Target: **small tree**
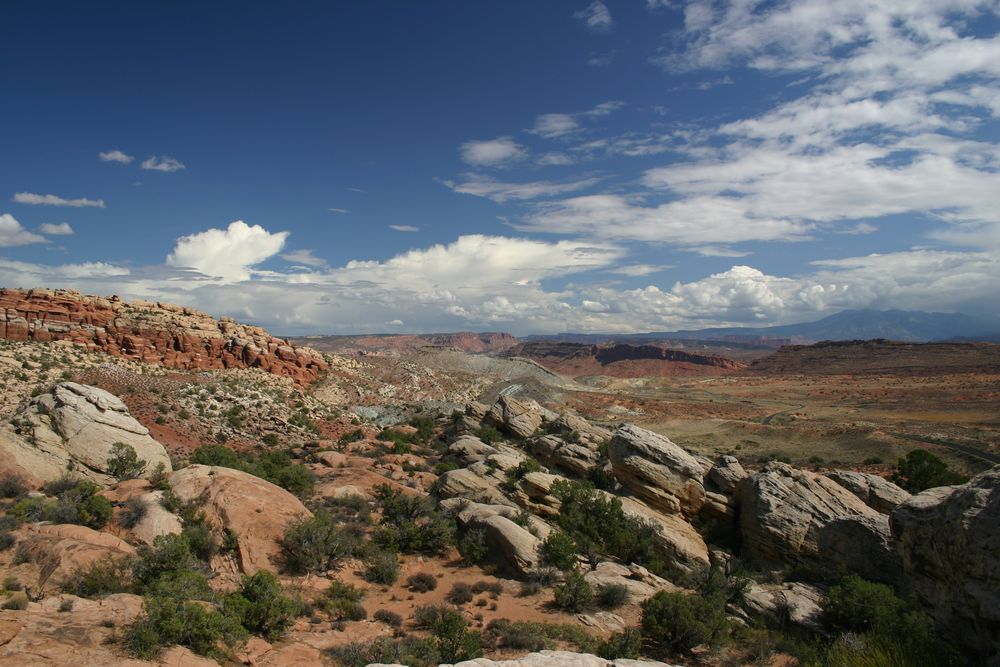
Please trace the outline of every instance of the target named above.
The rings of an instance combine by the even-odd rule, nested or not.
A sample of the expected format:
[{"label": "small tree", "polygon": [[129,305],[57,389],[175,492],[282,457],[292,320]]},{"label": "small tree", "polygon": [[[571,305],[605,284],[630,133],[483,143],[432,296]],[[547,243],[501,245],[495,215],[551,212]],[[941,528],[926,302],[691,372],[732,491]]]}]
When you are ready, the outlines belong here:
[{"label": "small tree", "polygon": [[678,592],[660,591],[643,603],[641,625],[643,636],[676,652],[687,652],[699,645],[715,646],[722,643],[729,633],[729,622],[725,614],[725,601],[719,596],[688,595]]},{"label": "small tree", "polygon": [[545,564],[550,565],[564,571],[572,569],[577,565],[577,546],[574,540],[567,533],[560,531],[553,531],[546,538],[542,544],[540,550],[541,561]]},{"label": "small tree", "polygon": [[593,599],[594,593],[592,588],[582,573],[577,570],[569,574],[563,583],[554,588],[554,601],[556,606],[568,612],[577,613],[589,606]]},{"label": "small tree", "polygon": [[918,493],[929,488],[964,483],[967,478],[950,470],[947,463],[935,455],[925,450],[919,449],[908,453],[905,458],[900,458],[895,472],[890,480],[912,493]]},{"label": "small tree", "polygon": [[119,481],[139,478],[146,468],[146,461],[138,458],[134,448],[121,442],[114,442],[112,446],[112,450],[107,460],[107,469],[109,474]]}]

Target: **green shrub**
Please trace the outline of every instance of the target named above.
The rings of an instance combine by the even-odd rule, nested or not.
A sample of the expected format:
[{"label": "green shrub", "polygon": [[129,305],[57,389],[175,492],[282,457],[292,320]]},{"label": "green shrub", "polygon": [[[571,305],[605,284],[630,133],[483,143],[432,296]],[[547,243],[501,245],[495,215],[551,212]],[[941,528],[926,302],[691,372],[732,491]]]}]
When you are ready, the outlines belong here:
[{"label": "green shrub", "polygon": [[596,652],[598,656],[609,660],[626,659],[640,659],[642,649],[642,636],[640,631],[632,627],[620,633],[614,633],[607,639],[600,642],[597,647]]},{"label": "green shrub", "polygon": [[481,638],[479,633],[468,631],[464,618],[457,612],[451,611],[443,615],[435,626],[433,631],[437,642],[437,647],[442,661],[448,663],[456,663],[477,658],[482,656]]},{"label": "green shrub", "polygon": [[368,616],[361,602],[365,592],[350,584],[346,584],[338,580],[332,580],[330,586],[316,602],[316,606],[323,610],[335,620],[342,621],[353,621],[362,620]]},{"label": "green shrub", "polygon": [[870,582],[854,575],[846,577],[838,584],[830,588],[823,604],[823,621],[832,629],[838,631],[849,631],[861,633],[873,630],[883,631],[891,629],[897,621],[904,605],[890,587],[883,584]]},{"label": "green shrub", "polygon": [[481,441],[487,444],[493,444],[501,441],[505,438],[502,433],[494,427],[486,425],[479,428],[476,434]]},{"label": "green shrub", "polygon": [[594,643],[591,637],[577,625],[514,621],[504,618],[491,620],[486,627],[482,638],[483,644],[493,650],[539,651],[545,649],[552,649],[556,647],[556,641],[572,644],[581,652],[594,652]]},{"label": "green shrub", "polygon": [[375,534],[374,539],[383,549],[395,551],[442,554],[453,544],[455,528],[454,520],[434,510],[427,498],[407,495],[384,484],[375,488],[376,501],[382,512],[381,524],[383,528]]},{"label": "green shrub", "polygon": [[264,435],[262,439],[262,443],[270,447],[276,447],[279,443],[279,439],[276,433],[269,433]]},{"label": "green shrub", "polygon": [[151,587],[165,574],[177,570],[194,570],[197,566],[197,562],[192,554],[190,546],[186,538],[179,534],[166,534],[155,537],[153,546],[141,546],[138,551],[138,557],[133,563],[132,573],[136,586],[141,592]]},{"label": "green shrub", "polygon": [[969,479],[950,470],[946,462],[930,452],[918,448],[908,453],[904,458],[900,458],[895,472],[890,479],[899,486],[912,493],[918,493],[929,488],[964,483]]},{"label": "green shrub", "polygon": [[327,651],[341,667],[365,667],[371,663],[392,664],[403,664],[412,667],[435,667],[442,662],[435,638],[424,638],[406,637],[395,639],[385,636],[381,636],[372,641],[357,642],[333,647]]},{"label": "green shrub", "polygon": [[484,530],[477,528],[473,528],[466,531],[462,537],[457,541],[457,547],[465,562],[471,564],[476,564],[481,562],[489,555],[489,549],[486,534]]},{"label": "green shrub", "polygon": [[188,542],[192,555],[201,560],[207,562],[219,552],[219,545],[217,537],[202,516],[200,520],[193,521],[184,526],[182,530],[182,534]]},{"label": "green shrub", "polygon": [[270,640],[276,639],[282,636],[292,624],[297,613],[298,607],[294,600],[284,595],[280,584],[274,574],[265,570],[261,570],[251,576],[243,576],[240,592],[225,596],[224,608],[229,616],[239,621],[246,630]]},{"label": "green shrub", "polygon": [[366,581],[386,585],[391,585],[397,581],[399,574],[399,564],[395,553],[384,551],[375,551],[366,558],[364,562],[364,570],[363,575]]},{"label": "green shrub", "polygon": [[353,554],[358,545],[355,537],[338,526],[336,521],[326,510],[319,510],[313,517],[305,519],[291,525],[286,531],[281,542],[285,568],[293,574],[299,574],[323,572],[333,568],[341,559]]},{"label": "green shrub", "polygon": [[705,598],[699,595],[688,595],[677,592],[660,591],[643,603],[641,624],[643,637],[678,653],[686,653],[698,645],[719,646],[728,636],[730,628],[725,613],[724,601],[718,597]]},{"label": "green shrub", "polygon": [[557,568],[563,571],[571,570],[576,567],[578,563],[576,542],[568,534],[562,531],[553,531],[544,540],[540,548],[540,556],[543,563]]},{"label": "green shrub", "polygon": [[248,455],[241,454],[221,445],[202,445],[193,452],[190,458],[190,463],[225,467],[241,470],[271,482],[301,497],[306,497],[311,494],[314,482],[312,472],[305,466],[294,463],[290,453],[286,451],[268,451],[256,459]]},{"label": "green shrub", "polygon": [[628,587],[623,584],[603,584],[597,587],[596,595],[598,604],[602,607],[609,608],[617,608],[627,603],[630,595]]},{"label": "green shrub", "polygon": [[365,438],[365,434],[362,429],[358,428],[344,434],[337,441],[338,445],[342,448],[351,443],[363,440]]},{"label": "green shrub", "polygon": [[146,461],[138,458],[136,451],[132,446],[116,441],[112,446],[112,450],[107,460],[107,469],[109,474],[119,481],[139,478],[146,468]]},{"label": "green shrub", "polygon": [[565,581],[554,588],[554,602],[557,607],[567,612],[578,613],[587,607],[592,601],[594,597],[594,591],[580,571],[573,571],[567,575]]},{"label": "green shrub", "polygon": [[230,645],[245,638],[247,633],[237,621],[213,608],[207,608],[200,603],[162,597],[147,597],[144,602],[144,614],[125,630],[125,644],[130,653],[136,657],[151,660],[157,658],[164,647],[176,644],[187,647],[200,655],[218,655],[217,644],[220,640]]},{"label": "green shrub", "polygon": [[418,573],[407,578],[406,583],[407,587],[416,592],[428,592],[436,589],[438,583],[436,577],[428,573]]},{"label": "green shrub", "polygon": [[47,494],[55,496],[55,500],[44,498],[25,498],[17,502],[10,510],[11,514],[22,521],[50,521],[54,523],[71,523],[99,529],[105,526],[113,514],[113,506],[105,497],[96,495],[100,487],[89,481],[67,477],[63,477],[46,485],[44,489]]},{"label": "green shrub", "polygon": [[111,594],[129,592],[131,587],[133,560],[127,559],[104,559],[93,562],[90,566],[76,569],[62,582],[62,591],[81,597],[88,598],[100,597]]},{"label": "green shrub", "polygon": [[26,595],[22,593],[18,593],[13,595],[3,602],[3,603],[0,607],[5,610],[23,610],[27,609],[28,603],[29,601]]}]

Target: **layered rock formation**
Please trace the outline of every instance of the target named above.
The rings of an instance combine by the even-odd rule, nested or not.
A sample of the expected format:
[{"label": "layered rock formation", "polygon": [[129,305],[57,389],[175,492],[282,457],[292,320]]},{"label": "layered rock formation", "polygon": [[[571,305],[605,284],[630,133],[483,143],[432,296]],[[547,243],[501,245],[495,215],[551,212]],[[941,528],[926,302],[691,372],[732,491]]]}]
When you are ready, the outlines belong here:
[{"label": "layered rock formation", "polygon": [[892,533],[897,540],[907,581],[933,617],[961,644],[970,649],[988,665],[1000,660],[1000,466],[996,466],[963,485],[930,489],[914,496],[897,508],[891,516]]},{"label": "layered rock formation", "polygon": [[705,490],[703,484],[703,470],[697,459],[667,438],[651,431],[627,424],[616,431],[609,445],[608,452],[614,476],[628,489],[655,509],[670,513],[683,513],[688,516],[696,515],[705,501]]},{"label": "layered rock formation", "polygon": [[320,354],[308,348],[297,347],[284,340],[273,337],[260,327],[242,325],[229,318],[216,319],[199,311],[170,304],[139,301],[127,303],[115,295],[107,298],[82,295],[76,291],[35,289],[28,290],[0,289],[0,337],[12,340],[69,341],[115,356],[182,369],[259,368],[277,375],[290,377],[300,384],[308,384],[327,367]]},{"label": "layered rock formation", "polygon": [[889,514],[898,506],[910,498],[911,494],[893,483],[879,476],[866,473],[841,470],[836,470],[825,475],[853,493],[870,507],[883,514]]},{"label": "layered rock formation", "polygon": [[518,345],[508,350],[506,355],[528,358],[555,372],[571,376],[603,375],[615,377],[688,376],[709,376],[739,373],[747,367],[745,363],[720,356],[701,354],[666,348],[659,345],[637,345],[622,343],[603,345],[590,345],[567,342],[533,341]]},{"label": "layered rock formation", "polygon": [[100,484],[107,485],[115,481],[108,470],[108,459],[115,443],[122,443],[133,448],[138,458],[146,462],[143,476],[148,476],[161,464],[166,472],[172,468],[165,448],[150,436],[148,430],[132,417],[121,399],[99,388],[70,382],[64,382],[54,386],[50,391],[36,397],[13,418],[16,431],[8,426],[0,429],[0,467],[37,483],[52,481],[70,472]]}]

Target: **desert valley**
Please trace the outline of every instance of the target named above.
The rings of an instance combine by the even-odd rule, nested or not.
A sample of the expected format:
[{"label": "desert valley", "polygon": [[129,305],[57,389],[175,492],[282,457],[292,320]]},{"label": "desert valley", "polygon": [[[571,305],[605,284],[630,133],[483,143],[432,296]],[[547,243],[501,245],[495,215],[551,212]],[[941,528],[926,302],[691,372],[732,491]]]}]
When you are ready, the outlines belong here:
[{"label": "desert valley", "polygon": [[410,664],[592,665],[875,664],[880,651],[924,664],[987,664],[997,659],[1000,618],[997,542],[1000,523],[1000,346],[989,343],[902,343],[875,339],[749,350],[710,342],[698,351],[655,344],[523,342],[504,334],[277,339],[265,331],[175,305],[85,296],[67,290],[4,290],[0,362],[3,366],[2,501],[0,664],[322,665]]}]

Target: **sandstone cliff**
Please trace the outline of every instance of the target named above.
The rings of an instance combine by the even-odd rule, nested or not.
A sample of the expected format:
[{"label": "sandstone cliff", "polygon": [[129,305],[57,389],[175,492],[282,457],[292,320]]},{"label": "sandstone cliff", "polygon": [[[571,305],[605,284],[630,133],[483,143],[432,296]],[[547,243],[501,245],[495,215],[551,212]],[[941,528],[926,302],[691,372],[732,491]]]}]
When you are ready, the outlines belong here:
[{"label": "sandstone cliff", "polygon": [[82,295],[76,291],[37,289],[26,290],[0,289],[0,339],[45,341],[67,340],[114,356],[183,369],[260,368],[276,375],[290,377],[302,385],[311,381],[327,367],[321,356],[311,349],[297,347],[284,340],[273,337],[260,327],[242,325],[229,318],[216,319],[199,311],[169,304],[138,301],[127,303],[116,296],[104,297]]}]

